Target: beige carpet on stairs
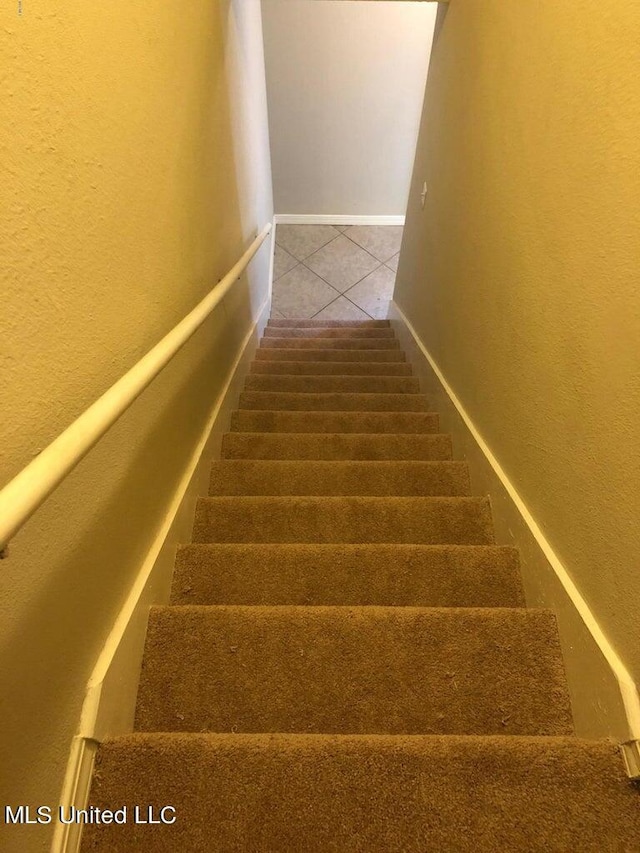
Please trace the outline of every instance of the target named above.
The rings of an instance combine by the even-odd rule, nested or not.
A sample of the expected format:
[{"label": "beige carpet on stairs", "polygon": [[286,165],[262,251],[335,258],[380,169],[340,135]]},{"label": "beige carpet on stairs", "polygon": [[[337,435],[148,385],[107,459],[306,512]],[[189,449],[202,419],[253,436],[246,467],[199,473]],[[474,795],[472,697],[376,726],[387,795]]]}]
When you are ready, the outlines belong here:
[{"label": "beige carpet on stairs", "polygon": [[450,436],[443,435],[388,322],[270,320],[211,476],[209,494],[198,500],[192,543],[179,548],[170,605],[151,609],[134,733],[100,745],[90,804],[102,808],[174,806],[174,825],[87,825],[82,851],[164,853],[326,853],[460,853],[530,851],[640,853],[640,792],[626,777],[616,744],[575,737],[555,618],[549,611],[525,608],[516,550],[495,543],[489,500],[472,494],[467,464],[454,461]]}]

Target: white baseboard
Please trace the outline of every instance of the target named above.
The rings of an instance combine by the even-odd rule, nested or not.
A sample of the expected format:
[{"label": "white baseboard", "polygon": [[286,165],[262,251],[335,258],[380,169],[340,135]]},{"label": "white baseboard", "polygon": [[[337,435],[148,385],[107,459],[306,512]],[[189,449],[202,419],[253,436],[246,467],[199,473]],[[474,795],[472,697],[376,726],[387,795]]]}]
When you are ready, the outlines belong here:
[{"label": "white baseboard", "polygon": [[[154,604],[166,603],[169,598],[177,545],[190,540],[197,497],[207,492],[211,461],[218,452],[223,433],[227,430],[231,412],[236,406],[241,387],[270,312],[270,294],[259,310],[258,319],[244,339],[239,354],[211,411],[200,439],[186,468],[164,520],[142,565],[96,663],[86,689],[78,734],[73,740],[64,781],[60,804],[65,807],[85,808],[88,800],[94,759],[99,743],[106,738],[132,732],[140,669],[144,647],[149,608]],[[78,853],[80,841],[80,827],[56,822],[51,853]]]},{"label": "white baseboard", "polygon": [[415,367],[424,391],[430,396],[434,410],[440,411],[443,430],[452,433],[457,456],[469,462],[474,492],[490,495],[498,543],[514,545],[520,550],[522,575],[528,606],[549,608],[556,614],[571,697],[576,734],[586,737],[611,737],[624,741],[640,738],[640,699],[635,682],[606,636],[584,598],[523,500],[443,375],[434,359],[398,305],[391,301],[388,313],[403,347]]},{"label": "white baseboard", "polygon": [[355,225],[366,225],[370,226],[385,225],[403,226],[405,222],[405,215],[384,215],[378,216],[356,215],[317,215],[309,214],[305,215],[299,214],[275,214],[274,219],[274,224],[291,224]]}]

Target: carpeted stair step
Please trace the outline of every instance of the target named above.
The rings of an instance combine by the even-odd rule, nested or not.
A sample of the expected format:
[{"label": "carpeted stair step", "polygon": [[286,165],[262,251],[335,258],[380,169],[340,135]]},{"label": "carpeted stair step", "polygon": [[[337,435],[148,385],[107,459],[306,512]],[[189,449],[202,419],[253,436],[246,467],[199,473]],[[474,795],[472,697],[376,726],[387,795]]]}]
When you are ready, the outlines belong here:
[{"label": "carpeted stair step", "polygon": [[457,497],[239,497],[203,497],[197,500],[193,536],[193,542],[238,542],[377,543],[448,544],[495,544],[490,505],[486,498]]},{"label": "carpeted stair step", "polygon": [[281,349],[285,348],[297,350],[302,349],[350,349],[357,350],[400,349],[400,344],[396,338],[379,336],[364,338],[334,338],[330,337],[320,338],[294,338],[283,336],[278,337],[263,337],[259,347],[264,349],[273,348]]},{"label": "carpeted stair step", "polygon": [[419,380],[414,377],[391,376],[297,375],[291,376],[281,375],[273,376],[269,375],[249,374],[245,382],[245,390],[304,393],[378,393],[409,394],[420,393]]},{"label": "carpeted stair step", "polygon": [[347,349],[301,349],[293,350],[289,348],[278,349],[274,348],[258,348],[255,353],[255,361],[311,361],[316,362],[320,361],[333,362],[376,362],[389,363],[406,362],[406,354],[400,349],[353,350]]},{"label": "carpeted stair step", "polygon": [[473,546],[282,544],[215,544],[182,546],[178,551],[171,599],[173,604],[302,605],[367,605],[435,607],[522,607],[524,602],[517,550],[503,546]]},{"label": "carpeted stair step", "polygon": [[230,432],[223,436],[221,455],[223,459],[320,460],[411,460],[434,461],[450,460],[452,456],[451,434],[409,434],[277,433],[260,433]]},{"label": "carpeted stair step", "polygon": [[102,809],[152,803],[158,809],[170,803],[180,818],[173,825],[91,824],[84,828],[83,850],[98,853],[143,853],[281,851],[360,853],[568,853],[637,853],[640,824],[639,792],[625,778],[617,747],[613,743],[574,738],[351,735],[279,735],[135,734],[109,740],[100,747],[90,803]]},{"label": "carpeted stair step", "polygon": [[276,327],[267,327],[264,331],[264,337],[295,338],[336,338],[347,339],[370,338],[394,338],[395,334],[392,328],[368,327],[330,327],[304,328],[296,327],[292,328]]},{"label": "carpeted stair step", "polygon": [[240,394],[239,409],[318,411],[387,411],[391,412],[412,411],[429,411],[429,402],[427,396],[422,394],[364,393],[306,393],[263,391],[247,391]]},{"label": "carpeted stair step", "polygon": [[307,433],[311,432],[376,433],[437,433],[439,429],[439,417],[436,413],[426,412],[365,412],[353,411],[349,412],[321,411],[282,411],[236,410],[231,417],[231,430],[242,432],[292,432]]},{"label": "carpeted stair step", "polygon": [[347,362],[279,361],[253,361],[250,370],[251,374],[286,375],[290,376],[299,375],[334,375],[345,376],[349,375],[364,376],[412,376],[412,367],[407,363],[397,362]]},{"label": "carpeted stair step", "polygon": [[380,320],[333,320],[311,319],[280,319],[270,318],[267,323],[267,328],[271,327],[290,328],[390,328],[391,324],[390,320],[386,319]]},{"label": "carpeted stair step", "polygon": [[535,609],[488,608],[184,606],[159,606],[151,608],[134,727],[140,731],[176,731],[424,734],[571,734],[573,729],[555,618],[550,611]]},{"label": "carpeted stair step", "polygon": [[438,496],[464,496],[470,494],[468,465],[464,462],[437,461],[354,461],[351,457],[346,461],[320,461],[305,459],[300,461],[249,459],[244,458],[219,460],[212,465],[209,495],[283,495]]}]

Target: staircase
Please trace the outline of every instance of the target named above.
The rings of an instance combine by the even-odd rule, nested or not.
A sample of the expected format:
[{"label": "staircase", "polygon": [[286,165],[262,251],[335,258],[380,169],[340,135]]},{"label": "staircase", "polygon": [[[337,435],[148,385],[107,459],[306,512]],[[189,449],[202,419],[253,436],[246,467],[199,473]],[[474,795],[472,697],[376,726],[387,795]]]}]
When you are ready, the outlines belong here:
[{"label": "staircase", "polygon": [[166,853],[250,851],[369,853],[492,851],[640,851],[640,796],[625,776],[616,744],[575,737],[554,615],[546,610],[525,609],[516,550],[495,544],[489,499],[471,496],[467,464],[453,461],[450,435],[442,435],[388,321],[352,322],[270,320],[212,474],[209,495],[198,500],[192,543],[179,550],[171,605],[151,610],[134,734],[106,742],[100,748],[90,804],[102,808],[174,806],[178,820],[172,825],[112,825],[86,826],[83,851]]}]

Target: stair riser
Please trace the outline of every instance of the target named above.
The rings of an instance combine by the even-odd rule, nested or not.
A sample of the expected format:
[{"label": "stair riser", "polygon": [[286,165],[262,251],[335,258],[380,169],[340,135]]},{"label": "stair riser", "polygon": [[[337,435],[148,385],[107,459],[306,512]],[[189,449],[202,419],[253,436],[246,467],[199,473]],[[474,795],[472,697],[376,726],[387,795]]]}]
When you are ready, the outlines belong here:
[{"label": "stair riser", "polygon": [[253,374],[246,377],[245,386],[246,391],[266,391],[292,393],[381,393],[410,394],[419,393],[420,388],[418,379],[413,377],[375,376],[274,376]]},{"label": "stair riser", "polygon": [[255,353],[255,360],[269,362],[278,361],[289,361],[294,360],[298,362],[305,361],[346,362],[371,363],[406,363],[406,354],[399,349],[359,350],[337,349],[297,349],[285,348],[281,349],[273,348],[258,348]]},{"label": "stair riser", "polygon": [[222,459],[305,460],[420,460],[427,461],[450,460],[453,454],[450,435],[396,435],[352,434],[242,433],[232,432],[224,435],[222,445]]},{"label": "stair riser", "polygon": [[266,337],[261,340],[260,348],[265,349],[271,348],[282,349],[321,349],[374,350],[399,349],[400,345],[397,339],[385,337],[370,337],[365,339],[351,338],[347,339],[335,338],[315,338],[311,339],[279,337]]},{"label": "stair riser", "polygon": [[137,731],[356,733],[527,734],[536,735],[571,734],[572,726],[555,620],[548,611],[394,608],[155,607],[151,609],[136,719]]},{"label": "stair riser", "polygon": [[333,432],[352,433],[399,433],[410,434],[435,433],[439,431],[439,418],[437,414],[424,412],[366,412],[250,411],[233,411],[231,419],[231,430],[241,432],[266,432],[329,433]]},{"label": "stair riser", "polygon": [[511,548],[492,546],[305,545],[189,545],[178,550],[171,603],[178,605],[243,605],[368,606],[475,607],[522,607],[524,603],[517,553]]},{"label": "stair riser", "polygon": [[467,498],[367,498],[345,497],[211,497],[198,499],[192,540],[197,543],[233,542],[377,543],[442,544],[495,544],[489,505],[487,499]]},{"label": "stair riser", "polygon": [[342,362],[337,363],[304,361],[300,362],[290,361],[253,361],[250,370],[251,374],[270,375],[333,375],[344,376],[348,375],[359,376],[412,376],[412,370],[408,363]]},{"label": "stair riser", "polygon": [[251,460],[231,461],[213,463],[209,491],[209,495],[264,495],[281,496],[294,495],[339,496],[343,495],[362,496],[465,496],[471,494],[467,463],[453,462],[377,462],[257,461]]},{"label": "stair riser", "polygon": [[428,398],[422,394],[330,393],[308,394],[296,393],[251,391],[240,394],[239,409],[261,410],[361,412],[361,411],[414,412],[429,412]]},{"label": "stair riser", "polygon": [[267,327],[264,331],[264,338],[276,337],[285,338],[337,338],[346,339],[369,338],[395,338],[394,331],[390,328],[327,327],[323,328],[297,328]]}]

